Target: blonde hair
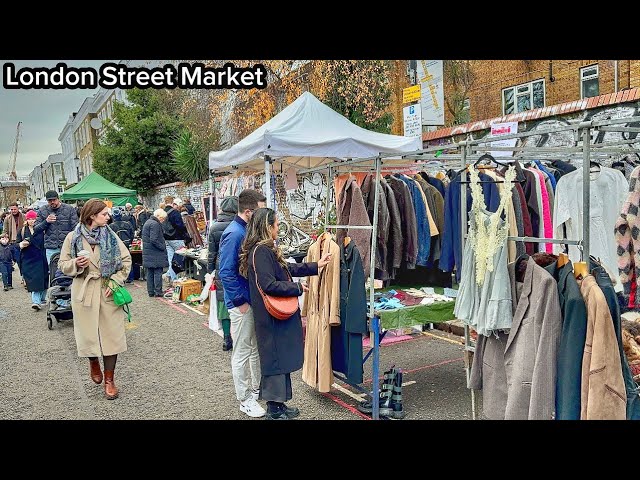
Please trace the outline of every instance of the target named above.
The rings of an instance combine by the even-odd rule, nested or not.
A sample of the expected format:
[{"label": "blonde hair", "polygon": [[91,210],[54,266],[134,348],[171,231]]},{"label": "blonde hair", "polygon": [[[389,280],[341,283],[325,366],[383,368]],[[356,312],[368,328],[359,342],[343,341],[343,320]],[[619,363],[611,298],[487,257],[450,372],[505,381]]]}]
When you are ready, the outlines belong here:
[{"label": "blonde hair", "polygon": [[158,209],[153,212],[153,216],[154,216],[159,219],[163,218],[167,218],[168,215],[167,214],[163,209]]}]

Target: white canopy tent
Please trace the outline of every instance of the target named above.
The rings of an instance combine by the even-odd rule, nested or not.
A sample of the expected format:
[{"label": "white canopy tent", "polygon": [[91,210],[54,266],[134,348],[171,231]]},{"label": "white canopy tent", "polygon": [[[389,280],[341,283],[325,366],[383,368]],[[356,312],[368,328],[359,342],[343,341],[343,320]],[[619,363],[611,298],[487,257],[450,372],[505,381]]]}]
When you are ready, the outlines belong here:
[{"label": "white canopy tent", "polygon": [[270,203],[271,198],[270,167],[271,161],[306,168],[311,168],[333,163],[338,159],[363,158],[374,157],[381,154],[403,154],[422,149],[422,138],[398,136],[373,132],[357,126],[340,114],[324,104],[309,92],[305,92],[293,102],[270,120],[233,146],[228,149],[209,153],[209,169],[216,172],[227,171],[234,168],[264,169],[267,178],[265,195]]}]

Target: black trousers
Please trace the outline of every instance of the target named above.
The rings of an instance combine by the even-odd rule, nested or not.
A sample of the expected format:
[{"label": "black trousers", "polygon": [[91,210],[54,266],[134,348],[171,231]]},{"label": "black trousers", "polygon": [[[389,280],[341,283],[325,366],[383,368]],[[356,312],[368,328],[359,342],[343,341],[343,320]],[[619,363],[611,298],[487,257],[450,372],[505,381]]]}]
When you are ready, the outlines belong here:
[{"label": "black trousers", "polygon": [[162,295],[162,280],[163,268],[162,267],[158,268],[145,268],[146,272],[147,288],[149,295]]},{"label": "black trousers", "polygon": [[12,281],[13,267],[12,262],[6,262],[0,261],[0,272],[2,275],[2,279],[4,287],[12,286]]}]

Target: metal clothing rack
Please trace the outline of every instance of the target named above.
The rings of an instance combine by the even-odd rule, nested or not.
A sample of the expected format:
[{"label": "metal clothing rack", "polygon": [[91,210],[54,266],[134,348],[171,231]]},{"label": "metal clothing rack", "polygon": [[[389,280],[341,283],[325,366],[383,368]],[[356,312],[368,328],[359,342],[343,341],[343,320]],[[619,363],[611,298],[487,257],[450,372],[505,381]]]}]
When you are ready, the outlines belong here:
[{"label": "metal clothing rack", "polygon": [[[615,125],[640,121],[640,116],[622,119],[582,122],[578,124],[552,128],[544,131],[526,132],[501,136],[497,138],[460,141],[455,146],[460,149],[460,165],[463,170],[476,159],[477,154],[487,151],[510,151],[516,153],[513,157],[500,157],[500,161],[508,163],[521,160],[563,159],[569,161],[582,157],[583,188],[583,218],[590,219],[590,159],[610,158],[614,155],[624,155],[630,153],[640,153],[638,149],[631,148],[631,141],[615,142],[593,144],[591,133],[600,131],[611,132],[629,132],[628,127]],[[541,134],[561,132],[572,130],[578,147],[491,147],[486,142],[508,139],[520,139]],[[510,241],[520,241],[536,243],[551,243],[581,246],[583,259],[589,260],[590,221],[583,221],[582,240],[552,239],[536,237],[506,237]],[[465,368],[467,381],[469,385],[471,365],[471,354],[475,349],[471,342],[469,325],[464,325],[465,352]],[[468,224],[467,213],[466,188],[461,188],[461,198],[460,219],[462,227],[461,240],[463,253]],[[477,418],[477,407],[475,390],[471,389],[472,420]],[[592,151],[596,153],[592,158]]]}]

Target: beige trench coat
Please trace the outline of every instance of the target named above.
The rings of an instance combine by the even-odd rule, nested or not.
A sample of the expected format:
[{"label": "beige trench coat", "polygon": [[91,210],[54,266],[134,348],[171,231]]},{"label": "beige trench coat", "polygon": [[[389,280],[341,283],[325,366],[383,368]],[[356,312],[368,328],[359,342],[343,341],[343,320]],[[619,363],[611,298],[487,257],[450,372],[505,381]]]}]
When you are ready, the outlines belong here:
[{"label": "beige trench coat", "polygon": [[[91,255],[88,267],[78,268],[75,262],[75,258],[71,258],[71,239],[74,232],[70,232],[65,239],[61,251],[58,267],[64,274],[74,278],[71,288],[71,302],[74,320],[74,330],[79,357],[94,357],[114,355],[127,350],[125,330],[126,315],[123,309],[114,304],[112,296],[107,299],[102,283],[99,266],[100,256],[100,248],[98,244]],[[125,245],[118,239],[123,267],[110,277],[119,284],[123,285],[129,274],[132,264],[131,256]],[[91,252],[91,246],[83,237],[83,248]]]},{"label": "beige trench coat", "polygon": [[308,277],[308,284],[309,290],[305,295],[302,312],[302,316],[306,316],[307,320],[302,378],[304,382],[322,392],[330,392],[333,381],[333,373],[331,359],[331,325],[340,325],[340,248],[336,242],[331,239],[330,235],[325,233],[309,248],[305,262],[318,262],[325,253],[332,253],[331,263],[319,269],[318,275]]}]

